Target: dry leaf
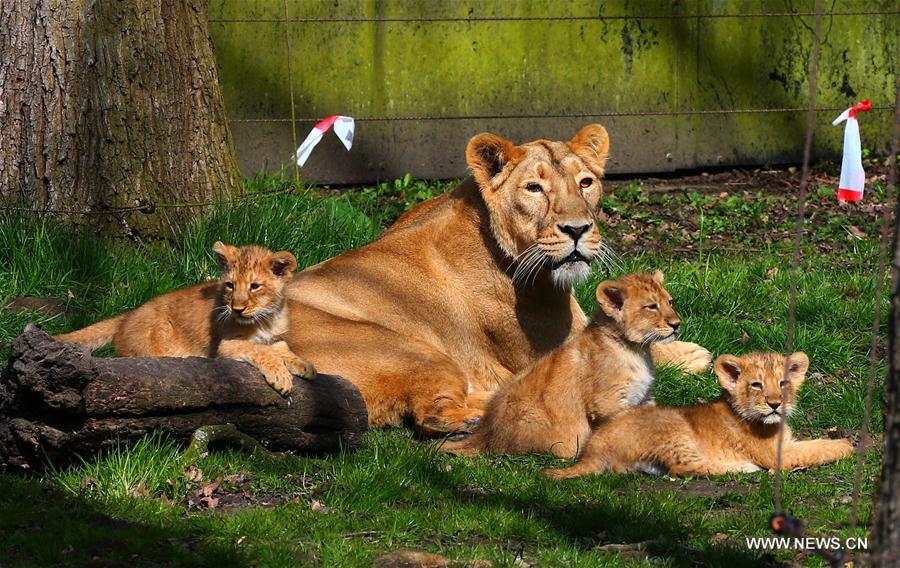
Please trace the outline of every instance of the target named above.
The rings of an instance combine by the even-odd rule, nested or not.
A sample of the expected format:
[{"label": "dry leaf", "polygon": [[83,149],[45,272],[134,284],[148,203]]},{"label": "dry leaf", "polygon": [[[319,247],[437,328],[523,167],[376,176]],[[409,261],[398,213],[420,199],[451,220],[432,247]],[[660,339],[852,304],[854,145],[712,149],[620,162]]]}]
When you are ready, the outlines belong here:
[{"label": "dry leaf", "polygon": [[330,513],[331,509],[325,506],[320,502],[314,499],[311,504],[311,510],[318,513],[325,514]]},{"label": "dry leaf", "polygon": [[451,561],[443,556],[427,552],[413,551],[395,551],[380,556],[374,560],[373,565],[377,568],[397,567],[420,568],[441,568],[451,566]]},{"label": "dry leaf", "polygon": [[858,240],[864,240],[868,235],[857,227],[852,225],[845,227],[849,233]]},{"label": "dry leaf", "polygon": [[202,481],[203,477],[203,473],[201,469],[194,465],[190,465],[185,471],[184,475],[186,479],[190,482],[198,482]]}]

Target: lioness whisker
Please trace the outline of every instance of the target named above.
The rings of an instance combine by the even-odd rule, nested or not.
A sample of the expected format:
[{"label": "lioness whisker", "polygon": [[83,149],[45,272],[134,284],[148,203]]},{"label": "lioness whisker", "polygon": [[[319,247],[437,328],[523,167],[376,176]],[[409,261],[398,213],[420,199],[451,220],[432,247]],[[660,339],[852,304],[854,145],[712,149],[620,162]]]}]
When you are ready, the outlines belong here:
[{"label": "lioness whisker", "polygon": [[520,259],[526,254],[532,250],[537,248],[538,243],[534,243],[528,247],[511,259],[510,263],[505,270],[507,271]]},{"label": "lioness whisker", "polygon": [[534,247],[526,257],[522,259],[513,277],[513,284],[527,282],[531,275],[535,272],[536,268],[542,265],[545,255],[539,247]]}]

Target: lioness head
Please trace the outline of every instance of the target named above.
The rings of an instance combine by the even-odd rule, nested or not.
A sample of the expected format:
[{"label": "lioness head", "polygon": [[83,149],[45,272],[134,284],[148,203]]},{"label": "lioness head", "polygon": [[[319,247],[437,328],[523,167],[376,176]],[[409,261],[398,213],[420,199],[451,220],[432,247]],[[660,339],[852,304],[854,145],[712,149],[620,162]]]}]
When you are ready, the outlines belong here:
[{"label": "lioness head", "polygon": [[283,290],[297,266],[297,262],[293,254],[287,251],[273,252],[265,248],[255,245],[236,247],[216,241],[213,249],[218,258],[224,306],[223,314],[231,317],[235,322],[248,325],[262,322],[276,315],[283,305]]},{"label": "lioness head", "polygon": [[609,144],[607,132],[602,125],[588,125],[567,142],[540,140],[517,146],[502,137],[492,134],[480,134],[471,139],[466,150],[466,158],[489,211],[492,231],[501,249],[515,261],[514,281],[525,281],[538,270],[548,270],[554,282],[566,288],[590,275],[589,263],[604,252],[594,212],[602,193],[600,180],[603,175]]},{"label": "lioness head", "polygon": [[723,355],[716,360],[714,368],[720,383],[728,394],[731,405],[737,414],[746,420],[760,422],[767,424],[776,424],[794,410],[799,389],[804,380],[809,364],[809,359],[805,353],[797,352],[787,357],[777,353],[758,352],[741,356]]},{"label": "lioness head", "polygon": [[671,295],[662,287],[664,274],[658,270],[652,274],[634,273],[612,280],[605,281],[598,285],[596,292],[599,313],[604,314],[616,322],[620,330],[629,341],[646,345],[656,342],[668,343],[674,340],[681,321],[672,304]]}]

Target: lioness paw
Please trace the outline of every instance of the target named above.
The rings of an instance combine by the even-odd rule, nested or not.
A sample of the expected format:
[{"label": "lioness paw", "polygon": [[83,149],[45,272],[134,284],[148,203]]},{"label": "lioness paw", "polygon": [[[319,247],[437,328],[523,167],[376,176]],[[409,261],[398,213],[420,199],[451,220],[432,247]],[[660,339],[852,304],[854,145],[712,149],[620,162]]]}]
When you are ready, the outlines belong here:
[{"label": "lioness paw", "polygon": [[680,341],[676,341],[668,344],[655,344],[652,349],[654,363],[658,365],[665,364],[676,366],[689,373],[701,373],[709,367],[712,361],[712,355],[709,351],[698,344]]}]

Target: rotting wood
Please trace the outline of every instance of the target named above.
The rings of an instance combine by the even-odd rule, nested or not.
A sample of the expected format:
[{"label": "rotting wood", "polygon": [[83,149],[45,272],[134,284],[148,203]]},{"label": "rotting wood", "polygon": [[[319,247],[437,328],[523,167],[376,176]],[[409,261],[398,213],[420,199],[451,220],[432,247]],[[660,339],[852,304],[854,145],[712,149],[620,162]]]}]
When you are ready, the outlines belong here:
[{"label": "rotting wood", "polygon": [[177,441],[187,441],[198,427],[230,423],[271,450],[316,453],[355,449],[367,428],[368,416],[362,396],[353,384],[337,376],[320,375],[312,381],[296,380],[291,395],[285,399],[268,386],[257,369],[246,363],[224,359],[151,357],[105,359],[92,357],[86,349],[75,344],[56,342],[32,325],[12,343],[12,354],[0,378],[0,468],[38,468],[48,459],[57,464],[70,463],[76,456],[89,457],[119,443],[135,440],[153,431],[161,431]]}]

